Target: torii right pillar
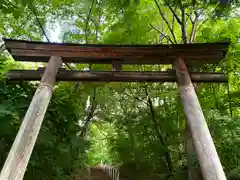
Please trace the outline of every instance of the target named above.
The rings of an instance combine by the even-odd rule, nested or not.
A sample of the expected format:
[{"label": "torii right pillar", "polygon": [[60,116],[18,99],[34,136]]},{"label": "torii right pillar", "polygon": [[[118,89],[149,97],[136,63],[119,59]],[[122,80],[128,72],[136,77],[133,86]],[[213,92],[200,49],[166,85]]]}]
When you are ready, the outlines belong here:
[{"label": "torii right pillar", "polygon": [[201,108],[200,104],[197,97],[194,87],[192,83],[186,66],[183,58],[179,57],[175,61],[173,65],[176,70],[176,74],[178,82],[178,88],[179,86],[181,100],[184,106],[184,110],[187,118],[187,122],[193,141],[197,156],[200,166],[202,174],[205,180],[226,180],[226,177],[215,147]]}]

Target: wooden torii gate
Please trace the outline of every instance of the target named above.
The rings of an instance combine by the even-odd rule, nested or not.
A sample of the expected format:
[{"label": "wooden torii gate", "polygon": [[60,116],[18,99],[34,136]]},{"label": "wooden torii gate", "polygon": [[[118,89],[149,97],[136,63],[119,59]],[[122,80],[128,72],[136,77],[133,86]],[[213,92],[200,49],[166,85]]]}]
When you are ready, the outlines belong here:
[{"label": "wooden torii gate", "polygon": [[[197,97],[192,82],[227,82],[226,76],[222,73],[214,73],[200,72],[188,73],[187,65],[217,64],[224,57],[229,45],[228,43],[179,44],[173,45],[94,45],[72,44],[60,44],[54,43],[34,42],[4,39],[6,47],[16,61],[44,62],[48,62],[45,69],[33,70],[13,70],[8,72],[7,77],[10,80],[41,80],[39,85],[23,120],[17,135],[0,174],[0,180],[22,180],[25,172],[45,114],[52,95],[53,88],[56,80],[63,81],[92,81],[117,82],[122,81],[133,82],[172,82],[177,81],[188,124],[203,176],[205,180],[225,180],[226,178],[212,139]],[[121,71],[121,66],[125,64],[148,64],[152,65],[157,64],[172,64],[176,71],[156,72],[132,72]],[[78,71],[73,71],[61,69],[63,63],[103,64],[113,64],[113,71],[96,71],[92,72]]]}]

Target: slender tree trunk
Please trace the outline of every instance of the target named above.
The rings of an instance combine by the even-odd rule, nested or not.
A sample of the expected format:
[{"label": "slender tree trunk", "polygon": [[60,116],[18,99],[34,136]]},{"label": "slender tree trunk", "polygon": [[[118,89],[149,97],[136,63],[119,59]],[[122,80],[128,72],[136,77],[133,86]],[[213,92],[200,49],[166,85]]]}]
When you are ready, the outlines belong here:
[{"label": "slender tree trunk", "polygon": [[94,88],[93,91],[92,99],[90,103],[91,103],[90,106],[89,110],[88,108],[88,113],[84,123],[83,128],[80,134],[80,136],[85,138],[89,129],[90,126],[93,118],[94,116],[95,111],[97,107],[96,96],[96,88]]},{"label": "slender tree trunk", "polygon": [[191,43],[195,42],[196,36],[197,27],[198,15],[196,11],[195,14],[195,19],[192,21],[191,19],[192,23],[192,27],[190,35],[190,39],[189,42]]},{"label": "slender tree trunk", "polygon": [[168,171],[168,173],[170,177],[173,172],[173,165],[171,156],[170,151],[163,135],[162,136],[162,131],[158,128],[162,128],[159,125],[158,121],[157,121],[153,105],[151,98],[149,96],[146,85],[145,88],[146,95],[148,99],[148,104],[150,108],[150,111],[152,116],[152,120],[154,127],[155,130],[158,138],[161,143],[164,147],[166,147],[167,151],[166,149],[165,157],[169,173]]},{"label": "slender tree trunk", "polygon": [[181,2],[181,9],[182,19],[181,23],[182,35],[182,39],[184,44],[187,44],[188,42],[187,34],[186,23],[187,23],[186,20],[185,10],[183,6],[182,1],[180,0]]}]

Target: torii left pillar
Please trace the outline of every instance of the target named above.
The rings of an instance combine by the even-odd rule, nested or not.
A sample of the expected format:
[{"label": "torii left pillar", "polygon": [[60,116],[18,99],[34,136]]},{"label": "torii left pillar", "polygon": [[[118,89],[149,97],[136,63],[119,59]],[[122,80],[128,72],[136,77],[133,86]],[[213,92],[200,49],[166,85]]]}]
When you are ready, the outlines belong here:
[{"label": "torii left pillar", "polygon": [[29,160],[37,138],[40,130],[41,126],[43,120],[52,95],[53,88],[55,84],[55,78],[59,68],[62,66],[62,60],[60,57],[52,56],[49,61],[44,72],[43,76],[31,102],[29,107],[23,120],[17,135],[12,146],[4,165],[1,172],[0,176],[0,180],[22,180],[24,176]]}]

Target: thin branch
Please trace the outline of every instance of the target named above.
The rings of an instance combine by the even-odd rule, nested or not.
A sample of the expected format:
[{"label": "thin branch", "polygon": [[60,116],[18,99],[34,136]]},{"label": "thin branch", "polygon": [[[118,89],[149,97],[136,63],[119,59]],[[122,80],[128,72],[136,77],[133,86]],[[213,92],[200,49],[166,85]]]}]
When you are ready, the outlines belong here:
[{"label": "thin branch", "polygon": [[4,42],[0,47],[0,49],[5,48],[4,46],[5,46]]},{"label": "thin branch", "polygon": [[97,107],[96,94],[96,87],[95,89],[94,87],[93,92],[91,103],[91,106],[88,112],[88,114],[85,120],[85,122],[82,130],[81,131],[80,135],[81,137],[85,137],[89,128],[90,125],[94,116],[95,111]]},{"label": "thin branch", "polygon": [[192,22],[192,27],[190,35],[190,43],[193,43],[195,41],[196,37],[197,26],[198,16],[197,12],[195,12],[195,18]]},{"label": "thin branch", "polygon": [[154,0],[155,4],[156,4],[159,11],[159,13],[163,19],[167,26],[174,40],[174,44],[175,42],[177,45],[177,41],[172,28],[171,28],[169,23],[165,16],[164,15],[161,9],[159,4],[158,4],[157,0]]},{"label": "thin branch", "polygon": [[[151,119],[154,125],[154,130],[155,130],[159,140],[160,140],[161,144],[166,147],[166,149],[165,156],[168,169],[169,172],[169,176],[172,176],[170,175],[173,171],[173,165],[171,157],[171,154],[169,149],[165,141],[165,139],[163,135],[162,134],[162,130],[160,125],[159,127],[158,121],[157,121],[155,112],[152,101],[149,95],[147,87],[147,84],[146,84],[142,86],[144,88],[147,99],[148,104],[150,109],[150,112],[152,117]],[[144,71],[144,70],[143,66],[138,65],[138,70],[140,71]]]},{"label": "thin branch", "polygon": [[163,33],[158,29],[150,23],[150,25],[152,28],[153,29],[159,33],[164,37],[169,40],[173,45],[174,43],[171,38],[167,35]]},{"label": "thin branch", "polygon": [[0,47],[0,54],[4,52],[6,50],[7,50],[5,46],[5,44],[2,44]]},{"label": "thin branch", "polygon": [[186,27],[186,23],[185,10],[182,3],[182,0],[180,0],[180,4],[182,19],[181,27],[182,31],[182,39],[185,44],[189,43],[188,42],[187,33]]},{"label": "thin branch", "polygon": [[[147,102],[141,99],[137,96],[132,96],[127,93],[124,94],[129,97],[144,103],[144,104],[149,105],[146,103]],[[132,92],[132,94],[133,94],[133,93]]]},{"label": "thin branch", "polygon": [[207,18],[203,20],[199,25],[196,31],[197,33],[199,30],[206,21],[210,19]]},{"label": "thin branch", "polygon": [[156,118],[155,112],[152,101],[149,95],[147,88],[147,86],[144,86],[145,91],[147,98],[150,109],[151,114],[152,118],[152,121],[154,125],[154,128],[158,137],[158,138],[163,146],[165,146],[167,150],[166,151],[165,155],[168,169],[170,175],[173,171],[173,165],[170,152],[168,147],[166,143],[163,135],[162,134],[161,126],[159,129],[159,124]]},{"label": "thin branch", "polygon": [[[165,23],[164,21],[161,21],[161,26],[160,30],[159,28],[160,32],[164,32],[165,26],[164,27]],[[160,35],[159,43],[162,43],[162,40],[165,38],[161,38],[162,35]],[[169,41],[171,40],[167,39],[166,43],[169,44]],[[168,33],[164,33],[162,34],[167,35],[170,39],[171,37],[166,34]],[[173,42],[172,44],[174,44]]]},{"label": "thin branch", "polygon": [[104,0],[103,2],[103,0],[99,3],[102,3],[100,5],[100,9],[98,15],[98,22],[96,24],[96,34],[95,32],[96,36],[96,41],[98,41],[99,28],[100,22],[101,24],[102,10]]},{"label": "thin branch", "polygon": [[187,17],[186,22],[190,19],[191,23],[193,22],[191,16],[192,16],[192,12],[191,10],[190,14],[186,13]]},{"label": "thin branch", "polygon": [[[87,21],[87,17],[86,17],[80,13],[77,13],[80,18],[86,22]],[[89,17],[89,22],[92,22],[96,27],[97,23],[96,20],[92,19],[94,18]]]},{"label": "thin branch", "polygon": [[[175,20],[175,16],[173,16],[172,21],[172,29],[174,33],[174,26]],[[176,7],[175,10],[176,12]]]},{"label": "thin branch", "polygon": [[44,36],[47,40],[49,43],[50,41],[50,40],[47,35],[38,17],[37,12],[36,12],[34,7],[33,6],[30,8],[35,17],[40,28]]},{"label": "thin branch", "polygon": [[93,7],[95,0],[92,0],[92,1],[88,14],[86,21],[85,28],[85,43],[88,44],[88,28],[89,22],[91,15]]},{"label": "thin branch", "polygon": [[169,3],[165,0],[164,2],[169,8],[173,15],[176,19],[180,26],[182,23],[182,22],[178,16]]},{"label": "thin branch", "polygon": [[190,20],[193,24],[193,21],[191,17],[192,17],[194,11],[194,13],[197,13],[197,10],[200,8],[197,8],[193,7],[189,15],[187,12],[186,14],[188,18],[187,17],[186,22],[190,19]]},{"label": "thin branch", "polygon": [[[230,117],[233,117],[232,102],[232,100],[230,90],[230,84],[228,81],[227,86],[227,92],[229,107]],[[228,75],[229,77],[229,72]]]},{"label": "thin branch", "polygon": [[73,70],[71,66],[69,64],[65,63],[66,66],[71,70]]}]

